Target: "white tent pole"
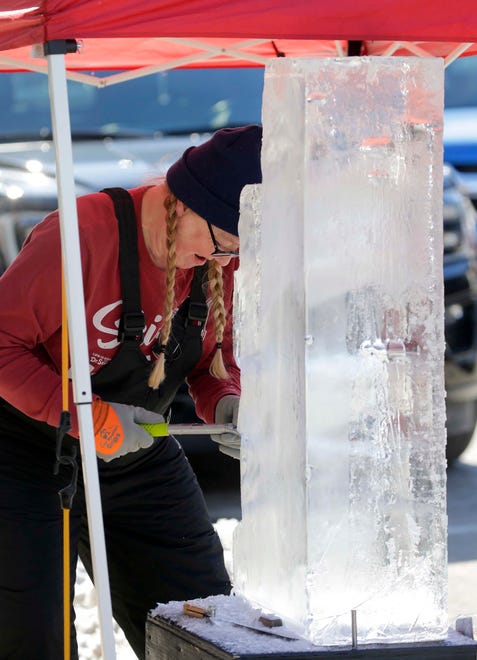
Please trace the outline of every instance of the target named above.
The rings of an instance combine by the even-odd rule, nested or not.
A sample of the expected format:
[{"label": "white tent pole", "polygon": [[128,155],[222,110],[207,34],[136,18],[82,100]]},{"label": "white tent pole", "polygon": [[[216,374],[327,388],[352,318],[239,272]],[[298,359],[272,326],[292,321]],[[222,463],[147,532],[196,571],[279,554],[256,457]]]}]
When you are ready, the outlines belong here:
[{"label": "white tent pole", "polygon": [[80,434],[82,461],[91,548],[94,578],[97,595],[102,647],[102,657],[106,660],[115,660],[115,649],[112,613],[105,545],[91,406],[92,397],[88,355],[82,274],[72,152],[71,135],[64,54],[47,54],[49,89],[57,170],[58,194],[62,250],[66,288],[74,402],[77,406]]}]

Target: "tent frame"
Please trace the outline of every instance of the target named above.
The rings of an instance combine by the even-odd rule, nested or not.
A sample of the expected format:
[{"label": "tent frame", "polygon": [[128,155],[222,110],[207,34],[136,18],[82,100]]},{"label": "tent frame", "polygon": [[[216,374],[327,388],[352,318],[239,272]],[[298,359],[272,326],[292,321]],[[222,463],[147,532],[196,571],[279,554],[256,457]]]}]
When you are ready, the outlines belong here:
[{"label": "tent frame", "polygon": [[[100,88],[175,68],[186,67],[210,61],[217,56],[228,57],[232,67],[236,61],[248,62],[252,65],[264,66],[271,58],[252,53],[247,50],[257,45],[268,43],[270,39],[251,39],[242,41],[236,44],[234,48],[223,47],[202,41],[198,39],[182,38],[158,38],[158,41],[195,48],[199,52],[180,58],[174,58],[158,65],[145,66],[131,70],[99,77],[78,71],[68,70],[65,64],[65,74],[67,79]],[[24,70],[41,73],[48,75],[48,66],[27,60],[14,58],[0,54],[0,71],[16,69],[20,67]],[[434,55],[417,42],[393,41],[379,56],[392,56],[399,50],[407,51],[411,55],[422,57],[433,57]],[[443,58],[445,67],[464,54],[473,46],[475,42],[466,42],[458,45],[454,48]],[[334,40],[335,57],[342,57],[346,55],[343,41]],[[43,45],[32,46],[31,57],[36,59],[43,56]],[[84,41],[77,40],[78,52],[82,50]],[[310,55],[318,51],[310,46]],[[334,56],[328,51],[325,56]]]}]

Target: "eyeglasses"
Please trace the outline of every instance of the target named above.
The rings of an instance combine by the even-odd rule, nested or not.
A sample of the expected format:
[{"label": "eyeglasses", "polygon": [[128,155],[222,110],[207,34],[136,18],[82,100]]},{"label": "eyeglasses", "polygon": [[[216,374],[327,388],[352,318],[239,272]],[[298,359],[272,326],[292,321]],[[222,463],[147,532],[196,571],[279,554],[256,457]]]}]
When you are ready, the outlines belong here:
[{"label": "eyeglasses", "polygon": [[219,247],[211,226],[210,222],[206,221],[214,247],[214,251],[209,255],[212,257],[239,257],[239,250],[234,251],[232,250],[224,250]]}]

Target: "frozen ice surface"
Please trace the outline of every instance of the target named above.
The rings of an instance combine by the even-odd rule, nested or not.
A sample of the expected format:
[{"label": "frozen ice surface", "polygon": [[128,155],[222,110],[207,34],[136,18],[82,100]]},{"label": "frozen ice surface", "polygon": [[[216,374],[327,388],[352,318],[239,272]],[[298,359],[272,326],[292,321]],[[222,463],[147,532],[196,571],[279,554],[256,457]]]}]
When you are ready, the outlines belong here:
[{"label": "frozen ice surface", "polygon": [[[263,612],[259,609],[253,608],[247,600],[233,595],[229,596],[219,595],[185,601],[172,601],[165,603],[159,603],[150,611],[151,617],[156,617],[190,633],[200,640],[206,640],[215,646],[238,657],[254,656],[271,660],[278,655],[303,658],[309,654],[311,658],[316,653],[336,650],[329,646],[318,646],[299,636],[292,625],[284,620],[282,626],[269,629],[260,626],[259,617]],[[470,644],[469,638],[450,629],[442,641],[442,650]],[[187,616],[183,612],[184,602],[202,607],[206,609],[211,608],[215,609],[215,617],[202,619]],[[360,645],[360,650],[374,650],[374,658],[378,649],[384,653],[381,657],[390,652],[390,647],[379,644]],[[418,644],[424,657],[430,658],[430,654],[425,655],[426,642]],[[285,635],[287,639],[266,634],[267,630]],[[241,626],[253,626],[260,629],[259,633]],[[416,651],[416,645],[412,645],[412,649]],[[199,648],[195,648],[196,654]]]},{"label": "frozen ice surface", "polygon": [[[215,617],[211,619],[202,619],[190,617],[183,613],[184,601],[172,601],[168,603],[158,603],[150,615],[163,617],[203,639],[207,640],[230,653],[238,654],[242,657],[246,654],[310,653],[317,649],[307,640],[299,637],[295,629],[284,621],[281,627],[270,629],[260,625],[259,618],[262,613],[261,609],[252,607],[249,602],[240,597],[219,595],[187,601],[188,603],[200,606],[206,609],[212,607],[215,611]],[[230,622],[247,626],[255,626],[264,632],[258,633]],[[289,638],[282,638],[266,634],[268,630],[281,633]]]},{"label": "frozen ice surface", "polygon": [[240,224],[241,266],[237,275],[236,338],[243,385],[238,427],[242,434],[242,519],[234,538],[234,584],[238,594],[302,626],[307,638],[320,645],[347,645],[351,639],[350,610],[357,610],[359,642],[399,643],[443,639],[447,636],[447,581],[443,299],[442,266],[442,152],[443,61],[430,58],[357,58],[313,60],[278,59],[266,68],[263,113],[264,137],[262,155],[263,184],[244,189]]}]

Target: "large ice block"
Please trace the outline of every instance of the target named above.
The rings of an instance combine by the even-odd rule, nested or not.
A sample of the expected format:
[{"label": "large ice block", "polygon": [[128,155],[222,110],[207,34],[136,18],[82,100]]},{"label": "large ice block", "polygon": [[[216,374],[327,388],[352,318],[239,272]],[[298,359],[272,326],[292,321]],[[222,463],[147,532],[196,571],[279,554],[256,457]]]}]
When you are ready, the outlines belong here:
[{"label": "large ice block", "polygon": [[241,260],[236,289],[236,336],[243,391],[239,419],[242,442],[242,519],[234,539],[234,587],[250,601],[271,610],[302,628],[308,638],[320,646],[351,643],[351,610],[356,611],[359,642],[411,642],[444,638],[447,634],[447,573],[442,232],[442,155],[443,63],[438,58],[358,58],[274,61],[266,70],[263,112],[263,184],[244,189],[240,224]]}]

